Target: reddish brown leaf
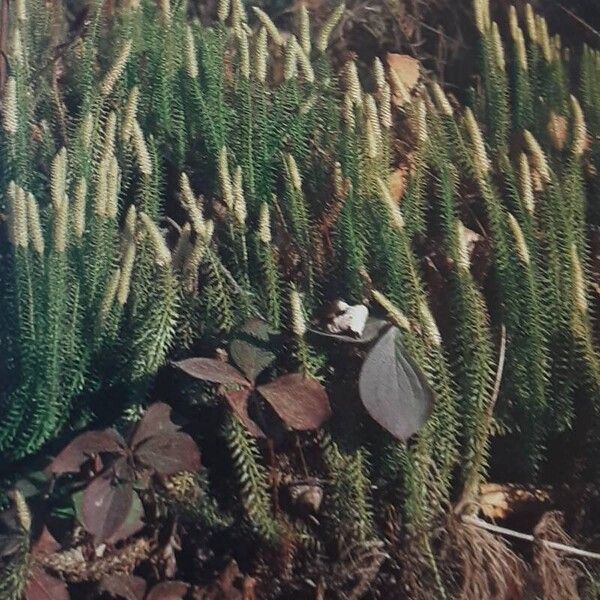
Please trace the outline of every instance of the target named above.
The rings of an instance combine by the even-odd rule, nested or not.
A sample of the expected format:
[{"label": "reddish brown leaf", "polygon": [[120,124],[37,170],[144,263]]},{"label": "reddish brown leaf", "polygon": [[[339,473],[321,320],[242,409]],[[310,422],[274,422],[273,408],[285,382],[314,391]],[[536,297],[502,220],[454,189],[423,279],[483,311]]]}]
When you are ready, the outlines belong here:
[{"label": "reddish brown leaf", "polygon": [[44,524],[41,534],[33,544],[31,551],[33,555],[37,556],[51,554],[56,552],[60,549],[60,545]]},{"label": "reddish brown leaf", "polygon": [[251,435],[255,437],[265,437],[265,435],[257,424],[250,418],[248,411],[248,400],[251,393],[251,390],[244,388],[239,390],[232,390],[228,391],[223,394],[230,407]]},{"label": "reddish brown leaf", "polygon": [[124,600],[143,600],[147,587],[145,581],[140,577],[130,575],[115,574],[104,576],[100,583],[100,591],[104,592],[115,598],[120,598]]},{"label": "reddish brown leaf", "polygon": [[127,519],[133,500],[133,489],[130,483],[121,483],[113,484],[110,476],[102,475],[93,480],[84,492],[82,510],[82,524],[86,530],[94,536],[97,541],[104,541],[114,536]]},{"label": "reddish brown leaf", "polygon": [[113,544],[128,538],[141,530],[144,525],[143,519],[144,515],[144,510],[139,496],[134,490],[131,507],[124,522],[113,535],[106,539],[107,543]]},{"label": "reddish brown leaf", "polygon": [[25,600],[70,600],[70,596],[66,584],[61,580],[50,575],[40,567],[34,567],[30,572],[28,581],[25,592]]},{"label": "reddish brown leaf", "polygon": [[59,474],[71,472],[78,472],[82,464],[92,456],[97,455],[101,452],[112,453],[118,454],[123,452],[124,443],[120,435],[116,432],[112,430],[107,430],[103,431],[92,431],[84,433],[77,437],[60,452],[50,465],[50,470],[52,473]]},{"label": "reddish brown leaf", "polygon": [[159,474],[168,475],[183,471],[198,471],[201,467],[200,455],[197,445],[189,435],[181,432],[163,434],[151,437],[139,445],[135,453],[135,457],[138,461],[155,470]]},{"label": "reddish brown leaf", "polygon": [[180,428],[170,420],[171,407],[164,403],[155,403],[148,408],[142,418],[136,426],[131,441],[131,446],[134,447],[149,437],[160,434],[177,432]]},{"label": "reddish brown leaf", "polygon": [[153,587],[146,598],[146,600],[182,600],[187,593],[190,587],[187,583],[179,581],[169,581],[160,583]]},{"label": "reddish brown leaf", "polygon": [[272,382],[257,388],[261,394],[273,408],[282,420],[290,427],[297,430],[305,430],[318,428],[331,416],[331,410],[327,394],[323,386],[317,381],[313,379],[308,379],[299,374],[287,374]]},{"label": "reddish brown leaf", "polygon": [[248,387],[251,385],[249,381],[243,377],[239,371],[231,365],[225,362],[208,358],[192,358],[172,363],[189,375],[195,378],[215,383],[228,384],[235,384]]},{"label": "reddish brown leaf", "polygon": [[400,204],[402,198],[406,190],[408,177],[409,177],[409,169],[407,165],[402,165],[393,171],[389,177],[388,187],[389,187],[390,194],[395,203]]}]

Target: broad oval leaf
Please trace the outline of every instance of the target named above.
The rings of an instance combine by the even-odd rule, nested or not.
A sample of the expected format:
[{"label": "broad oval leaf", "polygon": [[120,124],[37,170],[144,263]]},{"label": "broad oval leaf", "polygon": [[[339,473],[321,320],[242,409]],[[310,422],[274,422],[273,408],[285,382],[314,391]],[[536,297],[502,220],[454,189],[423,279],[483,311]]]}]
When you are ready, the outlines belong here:
[{"label": "broad oval leaf", "polygon": [[369,352],[362,366],[359,381],[359,391],[362,402],[370,416],[395,437],[401,440],[407,440],[425,424],[432,410],[434,399],[434,394],[421,369],[408,354],[400,340],[400,330],[393,326],[381,338]]},{"label": "broad oval leaf", "polygon": [[112,597],[124,600],[143,600],[145,595],[147,585],[144,579],[138,576],[122,574],[113,574],[109,575],[105,575],[100,582],[99,586],[99,590],[108,594]]},{"label": "broad oval leaf", "polygon": [[147,594],[146,600],[183,600],[187,593],[191,585],[181,581],[169,581],[160,583],[153,587],[151,591]]},{"label": "broad oval leaf", "polygon": [[151,405],[146,411],[136,426],[131,441],[131,446],[134,447],[146,439],[152,436],[165,433],[175,433],[181,428],[171,421],[171,407],[164,403],[159,402]]},{"label": "broad oval leaf", "polygon": [[182,471],[199,471],[201,467],[200,453],[195,442],[188,434],[180,432],[152,436],[139,445],[135,452],[136,460],[160,474],[165,475],[173,474]]},{"label": "broad oval leaf", "polygon": [[70,595],[64,581],[52,576],[40,567],[36,566],[30,571],[25,593],[25,600],[70,600]]},{"label": "broad oval leaf", "polygon": [[301,374],[295,373],[283,376],[270,383],[257,388],[260,393],[272,407],[285,424],[296,430],[308,430],[318,428],[331,416],[331,410],[326,390],[317,380],[304,378]]},{"label": "broad oval leaf", "polygon": [[98,541],[104,541],[114,536],[127,520],[133,501],[133,489],[131,483],[113,483],[110,475],[104,474],[93,480],[85,490],[81,510],[82,525]]},{"label": "broad oval leaf", "polygon": [[219,360],[207,358],[190,358],[184,360],[172,363],[177,367],[194,378],[215,383],[226,384],[234,384],[249,387],[251,384],[236,368],[229,364]]},{"label": "broad oval leaf", "polygon": [[248,403],[249,397],[252,391],[244,388],[239,390],[229,390],[223,394],[227,402],[232,410],[252,436],[264,438],[266,436],[260,428],[250,416],[248,410]]},{"label": "broad oval leaf", "polygon": [[123,453],[124,449],[124,442],[119,434],[115,431],[110,429],[102,431],[91,431],[81,434],[65,447],[56,457],[50,465],[50,471],[55,474],[60,474],[72,472],[78,472],[82,464],[92,456],[102,452],[118,454]]}]

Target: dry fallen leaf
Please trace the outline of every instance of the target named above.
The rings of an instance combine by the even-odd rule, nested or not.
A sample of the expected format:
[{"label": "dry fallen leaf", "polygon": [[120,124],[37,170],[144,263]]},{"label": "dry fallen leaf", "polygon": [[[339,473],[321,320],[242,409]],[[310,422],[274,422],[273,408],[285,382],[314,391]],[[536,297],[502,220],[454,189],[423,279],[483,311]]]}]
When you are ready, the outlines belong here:
[{"label": "dry fallen leaf", "polygon": [[421,71],[420,62],[416,59],[408,55],[391,53],[386,54],[386,61],[389,69],[394,71],[394,72],[407,89],[409,93],[413,91],[419,82]]},{"label": "dry fallen leaf", "polygon": [[388,185],[391,197],[399,205],[405,192],[406,188],[409,171],[408,165],[402,165],[392,172],[390,176]]},{"label": "dry fallen leaf", "polygon": [[479,504],[483,515],[489,519],[504,520],[512,514],[519,513],[529,512],[533,510],[537,507],[542,507],[552,503],[552,498],[548,489],[530,488],[523,487],[512,484],[507,484],[487,483],[480,486]]},{"label": "dry fallen leaf", "polygon": [[555,149],[561,151],[566,145],[568,137],[568,123],[566,117],[563,116],[551,111],[547,127],[547,131],[550,139]]}]

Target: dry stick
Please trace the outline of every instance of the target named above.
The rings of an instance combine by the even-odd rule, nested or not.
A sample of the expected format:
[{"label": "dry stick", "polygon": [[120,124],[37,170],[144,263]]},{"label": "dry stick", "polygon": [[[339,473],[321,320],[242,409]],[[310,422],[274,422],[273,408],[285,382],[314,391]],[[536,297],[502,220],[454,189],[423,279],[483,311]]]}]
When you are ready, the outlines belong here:
[{"label": "dry stick", "polygon": [[559,7],[580,24],[591,32],[596,36],[600,38],[600,32],[590,25],[583,19],[575,13],[560,3],[557,3]]},{"label": "dry stick", "polygon": [[7,76],[8,66],[7,49],[7,45],[9,21],[9,0],[1,0],[0,13],[0,98],[3,94]]},{"label": "dry stick", "polygon": [[600,560],[600,554],[584,550],[571,546],[537,538],[533,535],[527,534],[489,523],[475,516],[463,515],[462,520],[463,522],[488,531],[531,542],[538,542],[550,548],[570,554],[593,559]]},{"label": "dry stick", "polygon": [[499,395],[503,375],[506,351],[506,328],[504,324],[501,325],[501,337],[497,371],[493,391],[486,415],[487,426],[490,427],[494,409]]},{"label": "dry stick", "polygon": [[[506,352],[506,328],[503,323],[501,326],[501,335],[498,360],[498,364],[496,374],[494,385],[487,410],[485,416],[486,431],[490,430],[494,411],[499,395],[503,376]],[[463,491],[460,499],[455,506],[454,513],[457,515],[462,514],[466,506],[471,503],[473,492],[472,486],[467,485]]]}]

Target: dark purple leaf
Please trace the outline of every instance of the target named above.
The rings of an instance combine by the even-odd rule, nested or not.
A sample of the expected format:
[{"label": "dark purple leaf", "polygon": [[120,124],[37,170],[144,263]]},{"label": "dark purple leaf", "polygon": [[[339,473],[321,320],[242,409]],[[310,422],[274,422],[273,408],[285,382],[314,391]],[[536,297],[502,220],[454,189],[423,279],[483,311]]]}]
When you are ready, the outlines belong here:
[{"label": "dark purple leaf", "polygon": [[16,532],[9,534],[0,534],[0,558],[8,557],[14,554],[22,545],[26,543],[26,539],[23,533]]},{"label": "dark purple leaf", "polygon": [[110,472],[113,476],[113,478],[120,482],[132,482],[135,478],[135,473],[133,468],[128,457],[123,456],[118,458],[110,467]]},{"label": "dark purple leaf", "polygon": [[144,515],[144,511],[142,503],[138,494],[134,491],[130,509],[125,520],[115,533],[106,540],[107,543],[113,544],[128,538],[137,533],[143,528],[144,524],[143,519]]},{"label": "dark purple leaf", "polygon": [[164,403],[155,403],[149,407],[137,425],[134,431],[131,442],[131,446],[134,447],[151,436],[166,433],[174,433],[181,428],[172,422],[170,417],[171,413],[171,407]]},{"label": "dark purple leaf", "polygon": [[197,445],[189,435],[181,432],[153,436],[142,443],[136,448],[135,457],[139,462],[153,469],[158,473],[164,475],[173,474],[182,471],[198,471],[201,467],[200,455]]},{"label": "dark purple leaf", "polygon": [[243,377],[237,369],[228,363],[219,360],[207,358],[191,358],[173,363],[173,364],[194,378],[215,383],[228,384],[235,384],[248,387],[251,385],[249,381]]},{"label": "dark purple leaf", "polygon": [[391,327],[369,352],[361,369],[359,384],[360,397],[368,413],[385,429],[400,440],[407,440],[425,424],[432,410],[434,399],[433,392],[420,368],[409,355],[401,343],[399,328]]},{"label": "dark purple leaf", "polygon": [[30,572],[25,592],[25,600],[70,600],[70,596],[66,585],[63,581],[52,576],[41,568],[36,566]]},{"label": "dark purple leaf", "polygon": [[95,537],[96,541],[104,541],[114,536],[127,520],[133,501],[133,491],[131,483],[112,483],[112,475],[103,474],[92,481],[85,490],[81,513],[83,527]]},{"label": "dark purple leaf", "polygon": [[304,378],[300,373],[285,375],[270,383],[257,388],[260,393],[273,408],[280,418],[291,428],[297,430],[306,430],[318,428],[331,416],[331,410],[326,390],[317,380]]},{"label": "dark purple leaf", "polygon": [[253,344],[243,339],[234,339],[230,345],[230,352],[233,360],[250,381],[254,381],[261,372],[273,363],[276,357],[273,353],[268,350]]},{"label": "dark purple leaf", "polygon": [[265,435],[257,424],[250,418],[248,411],[248,400],[252,391],[246,388],[238,390],[229,390],[223,394],[230,407],[252,436],[264,438]]},{"label": "dark purple leaf", "polygon": [[60,452],[50,465],[50,470],[52,473],[59,474],[71,472],[78,472],[82,464],[92,456],[97,455],[102,452],[118,454],[123,452],[124,448],[124,442],[117,432],[110,430],[103,431],[92,431],[84,433],[77,437]]},{"label": "dark purple leaf", "polygon": [[105,592],[114,598],[120,598],[124,600],[144,600],[147,585],[143,578],[132,575],[118,574],[105,575],[100,582],[99,588],[101,592]]},{"label": "dark purple leaf", "polygon": [[161,582],[153,587],[151,591],[147,594],[146,600],[182,600],[186,595],[189,590],[190,585],[184,582],[178,581]]},{"label": "dark purple leaf", "polygon": [[22,533],[22,530],[16,508],[14,505],[0,513],[0,531],[4,534],[9,534],[7,535]]}]

